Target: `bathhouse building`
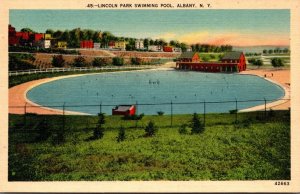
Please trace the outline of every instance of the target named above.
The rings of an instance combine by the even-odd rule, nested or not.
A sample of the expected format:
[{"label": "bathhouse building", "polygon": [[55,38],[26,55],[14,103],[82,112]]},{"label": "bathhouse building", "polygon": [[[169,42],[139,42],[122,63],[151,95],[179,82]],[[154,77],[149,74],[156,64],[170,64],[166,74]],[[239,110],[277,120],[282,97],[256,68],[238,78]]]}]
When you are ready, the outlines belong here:
[{"label": "bathhouse building", "polygon": [[240,72],[246,70],[246,61],[243,52],[232,51],[234,52],[229,52],[224,55],[220,61],[206,62],[202,62],[197,52],[188,52],[182,53],[180,57],[177,59],[176,66],[177,69],[186,70],[200,71],[209,72]]}]

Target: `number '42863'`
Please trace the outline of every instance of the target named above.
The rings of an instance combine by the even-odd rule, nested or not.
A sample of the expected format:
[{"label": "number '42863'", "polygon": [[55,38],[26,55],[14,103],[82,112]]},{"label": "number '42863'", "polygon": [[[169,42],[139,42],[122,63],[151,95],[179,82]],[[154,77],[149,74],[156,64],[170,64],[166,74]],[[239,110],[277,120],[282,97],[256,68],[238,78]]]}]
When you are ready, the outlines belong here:
[{"label": "number '42863'", "polygon": [[277,181],[276,180],[275,185],[281,185],[288,186],[289,184],[289,182],[287,181]]}]

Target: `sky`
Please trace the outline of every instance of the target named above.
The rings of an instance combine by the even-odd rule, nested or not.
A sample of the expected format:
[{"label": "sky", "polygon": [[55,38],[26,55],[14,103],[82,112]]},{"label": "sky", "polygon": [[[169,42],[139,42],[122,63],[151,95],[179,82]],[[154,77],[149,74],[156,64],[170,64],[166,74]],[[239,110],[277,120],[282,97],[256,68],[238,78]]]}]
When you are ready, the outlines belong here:
[{"label": "sky", "polygon": [[71,30],[75,28],[109,31],[118,36],[138,38],[161,38],[167,41],[176,40],[190,44],[198,43],[219,45],[224,44],[229,44],[235,46],[257,46],[261,45],[282,46],[289,46],[290,32],[290,14],[289,10],[10,10],[9,17],[9,23],[16,28],[17,31],[27,27],[38,32],[44,32],[48,29],[59,30]]}]

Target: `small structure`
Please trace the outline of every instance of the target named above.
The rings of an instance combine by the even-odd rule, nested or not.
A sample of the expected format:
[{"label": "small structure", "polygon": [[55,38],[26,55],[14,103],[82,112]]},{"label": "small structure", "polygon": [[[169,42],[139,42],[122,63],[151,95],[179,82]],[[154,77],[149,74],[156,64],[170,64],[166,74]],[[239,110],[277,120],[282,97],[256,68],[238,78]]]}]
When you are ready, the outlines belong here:
[{"label": "small structure", "polygon": [[173,52],[173,47],[171,46],[164,46],[163,49],[164,52]]},{"label": "small structure", "polygon": [[56,47],[57,45],[57,49],[58,48],[66,49],[67,47],[67,42],[63,41],[58,41]]},{"label": "small structure", "polygon": [[115,47],[113,48],[118,49],[124,51],[126,50],[126,42],[124,41],[118,41],[116,42],[115,43]]},{"label": "small structure", "polygon": [[30,34],[30,41],[33,43],[35,43],[43,39],[44,39],[44,34],[42,33],[33,33],[35,34]]},{"label": "small structure", "polygon": [[94,48],[94,45],[92,40],[84,40],[80,42],[80,48]]},{"label": "small structure", "polygon": [[135,47],[136,49],[140,49],[140,50],[144,49],[144,42],[141,38],[141,40],[136,40],[135,43]]},{"label": "small structure", "polygon": [[136,111],[136,107],[133,105],[119,105],[112,109],[112,115],[119,115],[130,116],[135,115]]},{"label": "small structure", "polygon": [[174,47],[173,50],[173,52],[177,52],[181,53],[182,51],[183,50],[179,47]]},{"label": "small structure", "polygon": [[148,47],[148,51],[159,52],[161,52],[163,50],[162,46],[158,45],[149,45]]},{"label": "small structure", "polygon": [[93,48],[96,49],[100,49],[101,43],[98,43],[94,42]]},{"label": "small structure", "polygon": [[114,41],[110,41],[108,44],[108,48],[110,49],[114,49],[115,47],[115,42]]},{"label": "small structure", "polygon": [[35,43],[34,42],[34,46],[37,46],[35,47],[46,49],[51,47],[51,41],[49,40],[41,40],[39,41]]}]

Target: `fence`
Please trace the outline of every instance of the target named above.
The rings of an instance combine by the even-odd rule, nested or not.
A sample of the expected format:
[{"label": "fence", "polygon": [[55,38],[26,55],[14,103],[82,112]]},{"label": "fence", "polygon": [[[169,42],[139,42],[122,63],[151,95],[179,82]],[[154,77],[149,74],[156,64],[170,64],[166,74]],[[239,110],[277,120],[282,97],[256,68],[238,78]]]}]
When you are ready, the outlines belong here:
[{"label": "fence", "polygon": [[[179,113],[182,114],[191,114],[196,113],[202,115],[204,127],[206,124],[206,115],[209,113],[213,113],[216,108],[221,107],[225,104],[227,104],[227,111],[218,111],[216,112],[229,113],[232,115],[232,122],[238,123],[239,119],[239,115],[246,103],[259,103],[260,105],[256,107],[259,112],[261,119],[266,119],[268,116],[267,111],[273,112],[272,108],[273,108],[279,105],[290,101],[290,99],[281,99],[276,101],[272,100],[263,99],[259,100],[239,100],[235,99],[230,101],[212,101],[190,102],[173,102],[173,101],[162,103],[140,103],[136,102],[131,104],[135,105],[137,110],[136,115],[142,114],[146,113],[146,115],[157,115],[166,113],[169,120],[169,126],[174,127],[174,121],[178,115],[178,111],[182,111],[179,107],[188,106],[195,107],[188,111]],[[100,102],[99,104],[81,105],[69,105],[65,103],[58,105],[51,105],[46,107],[52,109],[53,109],[57,112],[55,113],[63,116],[63,118],[68,114],[79,114],[79,110],[85,111],[89,109],[94,116],[98,113],[103,113],[110,114],[112,109],[118,104],[103,104]],[[43,106],[28,105],[27,103],[23,106],[9,106],[10,113],[15,113],[24,114],[23,120],[23,124],[26,125],[28,113],[36,113],[40,111]],[[152,108],[152,112],[146,112],[150,107]],[[62,125],[64,128],[65,124],[65,119],[63,119]],[[138,125],[138,120],[136,120],[135,127],[139,126]],[[157,109],[153,108],[154,107],[160,107]],[[155,110],[159,110],[156,113]]]},{"label": "fence", "polygon": [[144,65],[134,66],[130,65],[132,66],[126,66],[118,67],[114,66],[104,67],[93,67],[91,68],[87,67],[83,67],[65,68],[56,68],[38,69],[33,69],[18,71],[9,71],[9,76],[13,76],[30,74],[45,73],[64,72],[77,71],[81,72],[82,71],[95,71],[112,70],[116,70],[135,69],[148,69],[155,68],[158,66],[152,65]]}]

